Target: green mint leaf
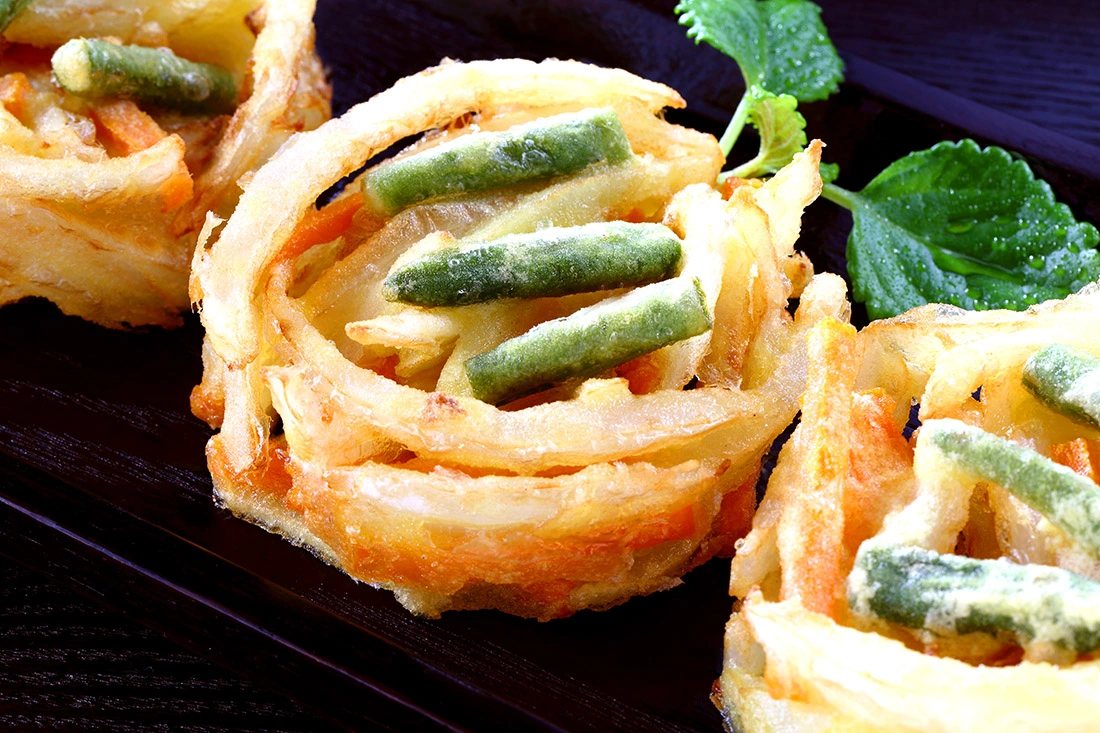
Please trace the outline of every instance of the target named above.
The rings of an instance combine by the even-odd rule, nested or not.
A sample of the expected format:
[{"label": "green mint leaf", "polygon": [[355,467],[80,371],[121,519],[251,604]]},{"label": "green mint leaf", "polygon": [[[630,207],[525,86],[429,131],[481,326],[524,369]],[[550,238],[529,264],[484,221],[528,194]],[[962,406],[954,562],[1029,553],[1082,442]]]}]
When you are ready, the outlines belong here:
[{"label": "green mint leaf", "polygon": [[829,37],[821,18],[821,8],[807,0],[768,0],[761,3],[768,25],[767,73],[762,86],[776,94],[789,94],[803,102],[822,100],[836,92],[843,77],[843,64]]},{"label": "green mint leaf", "polygon": [[797,99],[790,95],[775,95],[759,87],[751,87],[748,92],[752,102],[747,119],[758,131],[760,138],[760,150],[753,159],[725,174],[741,178],[750,178],[776,172],[792,160],[795,155],[803,150],[807,143],[805,118],[797,111]]},{"label": "green mint leaf", "polygon": [[679,23],[688,27],[687,35],[698,43],[705,42],[735,60],[740,68],[746,81],[746,87],[761,83],[766,75],[767,63],[767,27],[758,0],[682,0],[673,11],[679,16]]},{"label": "green mint leaf", "polygon": [[870,318],[890,317],[927,302],[944,302],[975,310],[1002,308],[1018,310],[1047,299],[1062,298],[1100,278],[1100,255],[1095,248],[1100,238],[1094,226],[1076,221],[1067,206],[1056,202],[1048,184],[1036,178],[1025,162],[994,146],[983,150],[970,139],[955,143],[946,142],[902,158],[885,169],[859,193],[850,193],[829,185],[825,196],[851,209],[854,221],[846,252],[855,299],[866,303]]},{"label": "green mint leaf", "polygon": [[840,170],[838,164],[834,163],[820,163],[819,168],[819,174],[823,184],[831,183],[838,178]]},{"label": "green mint leaf", "polygon": [[703,41],[736,60],[749,87],[757,85],[777,95],[788,94],[803,102],[824,99],[836,91],[843,76],[843,65],[820,17],[821,9],[809,0],[682,0],[675,9],[680,23],[688,27],[687,35],[697,42]]}]

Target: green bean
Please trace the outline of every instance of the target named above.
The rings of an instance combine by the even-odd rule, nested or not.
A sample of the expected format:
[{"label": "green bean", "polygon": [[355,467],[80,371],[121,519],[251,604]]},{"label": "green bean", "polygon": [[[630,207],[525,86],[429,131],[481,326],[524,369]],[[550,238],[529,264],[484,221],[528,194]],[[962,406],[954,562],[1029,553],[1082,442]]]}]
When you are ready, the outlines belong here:
[{"label": "green bean", "polygon": [[63,88],[74,95],[92,98],[119,97],[158,107],[198,113],[230,113],[237,104],[237,87],[232,75],[225,69],[215,65],[196,63],[179,58],[169,50],[134,46],[122,46],[94,39],[73,39],[61,46],[53,55],[52,64],[55,77]]},{"label": "green bean", "polygon": [[658,224],[636,224],[616,221],[595,223],[575,227],[543,229],[532,233],[508,236],[486,242],[438,250],[393,270],[383,284],[383,295],[388,300],[424,306],[457,306],[513,297],[526,298],[556,296],[647,284],[670,277],[675,274],[681,255],[681,241],[665,226]]},{"label": "green bean", "polygon": [[1030,449],[956,420],[928,420],[922,428],[930,442],[948,459],[964,470],[985,480],[998,484],[1043,515],[1091,554],[1100,557],[1100,488],[1090,480]]},{"label": "green bean", "polygon": [[703,333],[711,327],[711,321],[700,285],[696,279],[675,278],[636,289],[621,297],[607,300],[566,317],[542,323],[521,336],[506,341],[494,349],[468,359],[465,364],[466,375],[477,398],[495,405],[570,379],[594,376],[612,367],[677,341]]},{"label": "green bean", "polygon": [[1100,428],[1100,359],[1087,352],[1060,344],[1052,344],[1033,354],[1025,364],[1023,372],[1023,384],[1037,397],[1051,408],[1079,422]]},{"label": "green bean", "polygon": [[980,560],[954,555],[944,555],[920,548],[879,545],[868,542],[861,547],[849,583],[849,604],[857,614],[874,616],[909,628],[923,629],[942,636],[977,632],[1014,634],[1023,643],[1050,643],[1075,652],[1088,652],[1100,647],[1100,583],[1062,569],[1038,565],[1018,565],[1005,560]]},{"label": "green bean", "polygon": [[614,165],[628,160],[632,155],[629,142],[615,112],[610,109],[589,109],[583,111],[541,119],[500,132],[472,133],[420,153],[381,164],[363,178],[363,193],[372,210],[387,216],[418,202],[438,197],[495,190],[576,173],[599,161]]}]

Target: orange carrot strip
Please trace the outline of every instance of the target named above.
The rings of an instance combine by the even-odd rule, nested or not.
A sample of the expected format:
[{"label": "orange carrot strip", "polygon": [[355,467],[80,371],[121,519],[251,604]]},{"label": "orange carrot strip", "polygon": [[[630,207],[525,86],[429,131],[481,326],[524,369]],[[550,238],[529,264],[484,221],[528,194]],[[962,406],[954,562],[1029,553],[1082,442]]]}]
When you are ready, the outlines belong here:
[{"label": "orange carrot strip", "polygon": [[916,485],[913,473],[913,449],[893,420],[895,402],[880,389],[854,395],[851,410],[851,431],[849,435],[849,466],[844,485],[844,535],[849,560],[853,559],[863,541],[877,534],[885,517],[891,512],[909,503]]},{"label": "orange carrot strip", "polygon": [[13,72],[0,77],[0,104],[20,120],[24,120],[27,112],[27,107],[34,90],[25,74],[21,72]]},{"label": "orange carrot strip", "polygon": [[806,390],[803,397],[801,422],[791,439],[794,451],[803,461],[794,485],[782,487],[787,501],[779,523],[777,541],[781,566],[781,600],[798,597],[805,608],[836,618],[841,611],[844,553],[844,483],[849,467],[849,437],[853,386],[860,365],[854,327],[827,318],[812,330],[808,338],[809,366]]},{"label": "orange carrot strip", "polygon": [[733,195],[734,191],[742,187],[747,186],[754,188],[759,188],[762,182],[758,179],[746,179],[731,177],[726,179],[721,184],[719,188],[722,198],[728,201]]},{"label": "orange carrot strip", "polygon": [[688,505],[658,516],[647,519],[642,525],[637,528],[633,537],[627,542],[627,546],[634,550],[640,550],[655,546],[664,542],[684,539],[692,537],[695,532],[696,526],[693,505]]},{"label": "orange carrot strip", "polygon": [[712,524],[712,534],[715,545],[715,555],[719,557],[730,557],[734,555],[737,541],[746,536],[752,527],[752,521],[756,504],[756,487],[760,473],[759,467],[739,486],[729,491],[724,495],[717,514]]},{"label": "orange carrot strip", "polygon": [[118,100],[95,105],[91,109],[91,115],[96,124],[99,139],[111,156],[126,156],[147,149],[167,137],[167,133],[160,127],[156,121],[130,100]]},{"label": "orange carrot strip", "polygon": [[615,375],[624,378],[628,381],[630,391],[634,394],[647,394],[655,390],[660,384],[661,371],[660,366],[655,363],[652,354],[645,354],[621,365],[615,369]]},{"label": "orange carrot strip", "polygon": [[[163,212],[168,212],[191,200],[194,194],[194,182],[186,165],[182,158],[178,160],[175,173],[165,182],[160,191]],[[176,138],[175,142],[182,148],[182,142]],[[182,156],[182,149],[178,152]]]},{"label": "orange carrot strip", "polygon": [[361,195],[351,194],[333,201],[321,209],[308,213],[299,224],[282,250],[281,257],[291,260],[316,245],[332,241],[346,232],[352,225],[354,215],[363,207],[364,201]]},{"label": "orange carrot strip", "polygon": [[1098,482],[1098,476],[1096,475],[1093,457],[1090,451],[1089,441],[1079,438],[1070,442],[1052,446],[1051,459],[1060,464],[1089,479],[1094,482]]}]

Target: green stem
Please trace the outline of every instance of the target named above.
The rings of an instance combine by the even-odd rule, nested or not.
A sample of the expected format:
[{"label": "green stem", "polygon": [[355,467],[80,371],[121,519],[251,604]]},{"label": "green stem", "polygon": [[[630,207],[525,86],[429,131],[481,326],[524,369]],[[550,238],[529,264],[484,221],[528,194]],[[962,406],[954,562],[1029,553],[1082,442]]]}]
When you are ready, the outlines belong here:
[{"label": "green stem", "polygon": [[765,173],[765,171],[759,171],[759,164],[762,156],[758,155],[749,161],[729,171],[725,171],[719,175],[719,184],[723,183],[729,177],[746,178],[754,177],[753,174],[757,174],[756,178]]},{"label": "green stem", "polygon": [[821,196],[850,211],[854,210],[857,204],[858,195],[840,187],[832,183],[827,183],[823,186]]},{"label": "green stem", "polygon": [[737,107],[731,120],[719,141],[720,147],[725,157],[729,155],[747,121],[749,112],[752,105],[752,101],[749,89],[746,90]]}]

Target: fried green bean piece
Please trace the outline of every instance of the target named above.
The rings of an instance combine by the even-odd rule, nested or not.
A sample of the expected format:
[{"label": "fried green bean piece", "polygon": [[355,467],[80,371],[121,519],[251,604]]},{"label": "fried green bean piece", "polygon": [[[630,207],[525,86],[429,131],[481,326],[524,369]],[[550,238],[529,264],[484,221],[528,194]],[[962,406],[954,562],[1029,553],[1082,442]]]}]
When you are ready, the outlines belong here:
[{"label": "fried green bean piece", "polygon": [[704,295],[697,279],[675,278],[636,289],[621,297],[607,300],[563,318],[545,322],[489,351],[468,359],[464,366],[474,395],[486,403],[497,404],[573,378],[589,377],[664,346],[706,332],[712,325]]},{"label": "fried green bean piece", "polygon": [[437,250],[393,270],[384,282],[382,292],[387,300],[423,306],[457,306],[515,297],[522,298],[548,297],[647,284],[674,276],[681,257],[681,241],[671,230],[660,224],[637,224],[615,221],[594,223],[575,227],[549,228],[474,244]]},{"label": "fried green bean piece", "polygon": [[1053,409],[1079,422],[1100,428],[1100,359],[1087,352],[1061,344],[1052,344],[1033,354],[1025,364],[1023,372],[1023,384],[1039,399]]},{"label": "fried green bean piece", "polygon": [[420,153],[381,164],[363,178],[363,192],[367,202],[375,212],[389,216],[415,203],[438,197],[495,190],[576,173],[601,160],[613,165],[631,159],[632,151],[618,116],[610,108],[598,108],[540,119],[499,132],[472,133]]},{"label": "fried green bean piece", "polygon": [[958,467],[984,480],[996,483],[1039,512],[1094,556],[1100,557],[1100,488],[1090,480],[1030,449],[956,420],[927,420],[922,429],[932,445]]},{"label": "fried green bean piece", "polygon": [[1050,643],[1075,652],[1087,652],[1100,648],[1100,583],[1066,570],[1042,565],[1018,565],[1006,560],[980,560],[954,555],[943,555],[923,548],[868,544],[860,548],[849,582],[849,604],[857,614],[874,616],[910,628],[927,630],[939,635],[952,635],[976,632],[1015,634],[1021,643]]},{"label": "fried green bean piece", "polygon": [[52,57],[53,73],[62,87],[74,95],[91,98],[118,97],[157,107],[197,113],[228,113],[236,107],[238,93],[235,81],[230,71],[216,65],[197,63],[180,58],[168,50],[134,46],[123,46],[92,39],[73,39],[61,46]]}]

